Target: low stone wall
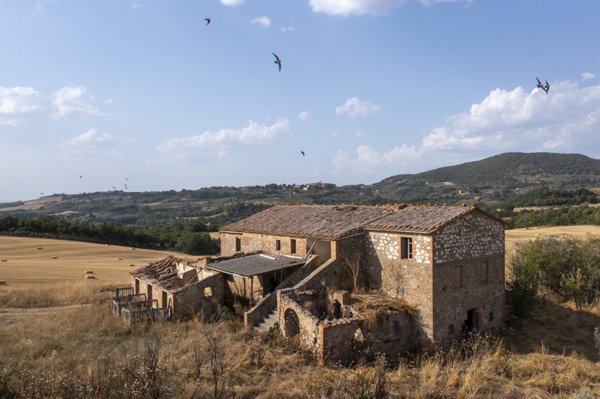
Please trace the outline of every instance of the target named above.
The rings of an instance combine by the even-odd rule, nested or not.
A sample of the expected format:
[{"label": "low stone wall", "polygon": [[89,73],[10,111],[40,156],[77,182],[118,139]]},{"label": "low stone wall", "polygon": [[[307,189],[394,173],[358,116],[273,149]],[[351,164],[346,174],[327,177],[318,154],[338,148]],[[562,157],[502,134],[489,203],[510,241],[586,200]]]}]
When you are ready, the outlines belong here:
[{"label": "low stone wall", "polygon": [[338,364],[349,365],[356,360],[356,352],[354,348],[356,332],[360,324],[360,320],[356,318],[343,318],[330,321],[326,320],[319,325],[319,346],[317,354],[317,360],[322,365],[329,365]]}]

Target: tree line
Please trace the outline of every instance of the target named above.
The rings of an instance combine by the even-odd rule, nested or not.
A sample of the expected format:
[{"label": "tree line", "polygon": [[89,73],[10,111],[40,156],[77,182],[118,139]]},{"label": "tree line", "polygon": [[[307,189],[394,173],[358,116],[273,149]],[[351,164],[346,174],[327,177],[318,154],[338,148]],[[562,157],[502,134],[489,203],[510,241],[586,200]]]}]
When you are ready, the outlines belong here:
[{"label": "tree line", "polygon": [[102,223],[93,223],[89,221],[71,221],[52,216],[38,216],[31,218],[18,218],[10,216],[0,219],[0,234],[9,235],[66,239],[161,250],[174,250],[194,255],[217,254],[220,250],[219,240],[210,238],[209,232],[216,230],[199,221],[180,221],[152,227],[130,226],[106,222]]}]

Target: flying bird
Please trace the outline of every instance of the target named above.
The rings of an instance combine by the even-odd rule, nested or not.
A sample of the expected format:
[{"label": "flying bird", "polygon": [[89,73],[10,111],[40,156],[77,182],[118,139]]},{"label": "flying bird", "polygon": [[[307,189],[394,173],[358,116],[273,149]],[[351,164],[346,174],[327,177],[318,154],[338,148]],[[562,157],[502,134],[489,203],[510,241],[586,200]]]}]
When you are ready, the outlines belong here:
[{"label": "flying bird", "polygon": [[536,76],[537,84],[537,88],[539,88],[543,90],[547,95],[548,93],[550,86],[546,79],[545,84],[542,84],[540,80]]},{"label": "flying bird", "polygon": [[211,21],[211,19],[209,18],[204,18],[205,22],[206,20],[206,25],[209,25]]},{"label": "flying bird", "polygon": [[79,175],[80,180],[82,177],[82,175]]},{"label": "flying bird", "polygon": [[272,53],[275,58],[274,63],[278,65],[279,71],[280,73],[282,65],[281,63],[281,59],[274,53]]},{"label": "flying bird", "polygon": [[305,152],[302,150],[300,152],[304,158],[305,155]]},{"label": "flying bird", "polygon": [[128,179],[126,176],[125,178],[126,182]]}]

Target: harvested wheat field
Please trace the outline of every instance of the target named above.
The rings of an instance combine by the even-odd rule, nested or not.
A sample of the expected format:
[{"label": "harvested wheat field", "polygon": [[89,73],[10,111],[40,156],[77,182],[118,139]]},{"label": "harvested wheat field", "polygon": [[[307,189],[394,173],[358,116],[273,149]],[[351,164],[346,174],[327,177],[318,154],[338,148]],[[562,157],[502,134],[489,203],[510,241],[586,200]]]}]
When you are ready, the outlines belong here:
[{"label": "harvested wheat field", "polygon": [[62,240],[18,237],[0,236],[0,267],[0,280],[6,281],[8,285],[19,285],[80,282],[86,279],[86,271],[92,271],[97,281],[87,281],[91,284],[116,284],[129,283],[129,273],[136,268],[164,258],[169,255],[186,256],[172,252],[157,251],[118,246]]}]

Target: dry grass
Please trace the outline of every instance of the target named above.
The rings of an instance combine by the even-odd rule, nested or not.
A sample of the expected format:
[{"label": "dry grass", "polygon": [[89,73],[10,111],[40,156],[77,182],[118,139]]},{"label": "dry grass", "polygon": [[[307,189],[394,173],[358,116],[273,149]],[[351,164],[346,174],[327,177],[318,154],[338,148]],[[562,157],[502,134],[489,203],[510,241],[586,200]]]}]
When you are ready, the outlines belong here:
[{"label": "dry grass", "polygon": [[[293,345],[276,337],[257,337],[243,332],[240,322],[231,320],[210,324],[195,321],[159,324],[149,329],[131,329],[112,317],[106,304],[67,307],[54,314],[35,313],[37,309],[25,310],[32,313],[12,323],[0,323],[0,380],[7,379],[9,388],[25,397],[151,397],[153,383],[158,384],[160,397],[213,398],[209,335],[217,338],[217,344],[222,351],[222,398],[352,398],[384,391],[389,398],[470,398],[513,397],[533,398],[572,397],[575,392],[600,392],[600,365],[576,354],[557,354],[541,345],[526,353],[511,353],[505,344],[496,340],[479,339],[442,353],[402,360],[396,366],[384,368],[381,363],[350,368],[326,368],[316,365],[303,353],[296,351]],[[155,348],[160,343],[155,377],[148,368],[148,347]]]},{"label": "dry grass", "polygon": [[[308,355],[297,350],[295,344],[275,336],[259,337],[244,332],[240,321],[227,315],[218,323],[208,324],[198,321],[163,323],[150,328],[131,329],[111,316],[108,303],[100,302],[105,294],[99,291],[103,283],[119,284],[127,281],[130,263],[142,263],[162,258],[164,254],[145,254],[143,250],[118,249],[90,244],[59,242],[54,250],[51,240],[14,242],[20,249],[13,248],[0,236],[0,251],[9,261],[0,265],[0,276],[10,284],[0,287],[0,395],[7,389],[24,397],[146,398],[151,397],[211,398],[214,394],[208,335],[216,336],[222,358],[222,398],[350,398],[383,396],[395,398],[573,398],[576,392],[592,394],[600,391],[600,366],[591,335],[594,324],[600,324],[600,308],[577,313],[567,304],[559,304],[550,299],[539,303],[533,319],[514,323],[504,335],[503,341],[482,339],[441,353],[403,358],[386,367],[382,362],[350,368],[326,368],[315,365]],[[81,281],[85,271],[93,269],[100,281]],[[10,269],[10,274],[5,267],[18,262],[27,270]],[[157,368],[150,367],[153,353],[157,354]],[[61,264],[50,264],[50,256],[57,256]],[[86,250],[69,247],[73,245],[91,246]],[[58,251],[52,255],[44,252],[51,250]],[[154,258],[131,258],[140,255]]]}]

